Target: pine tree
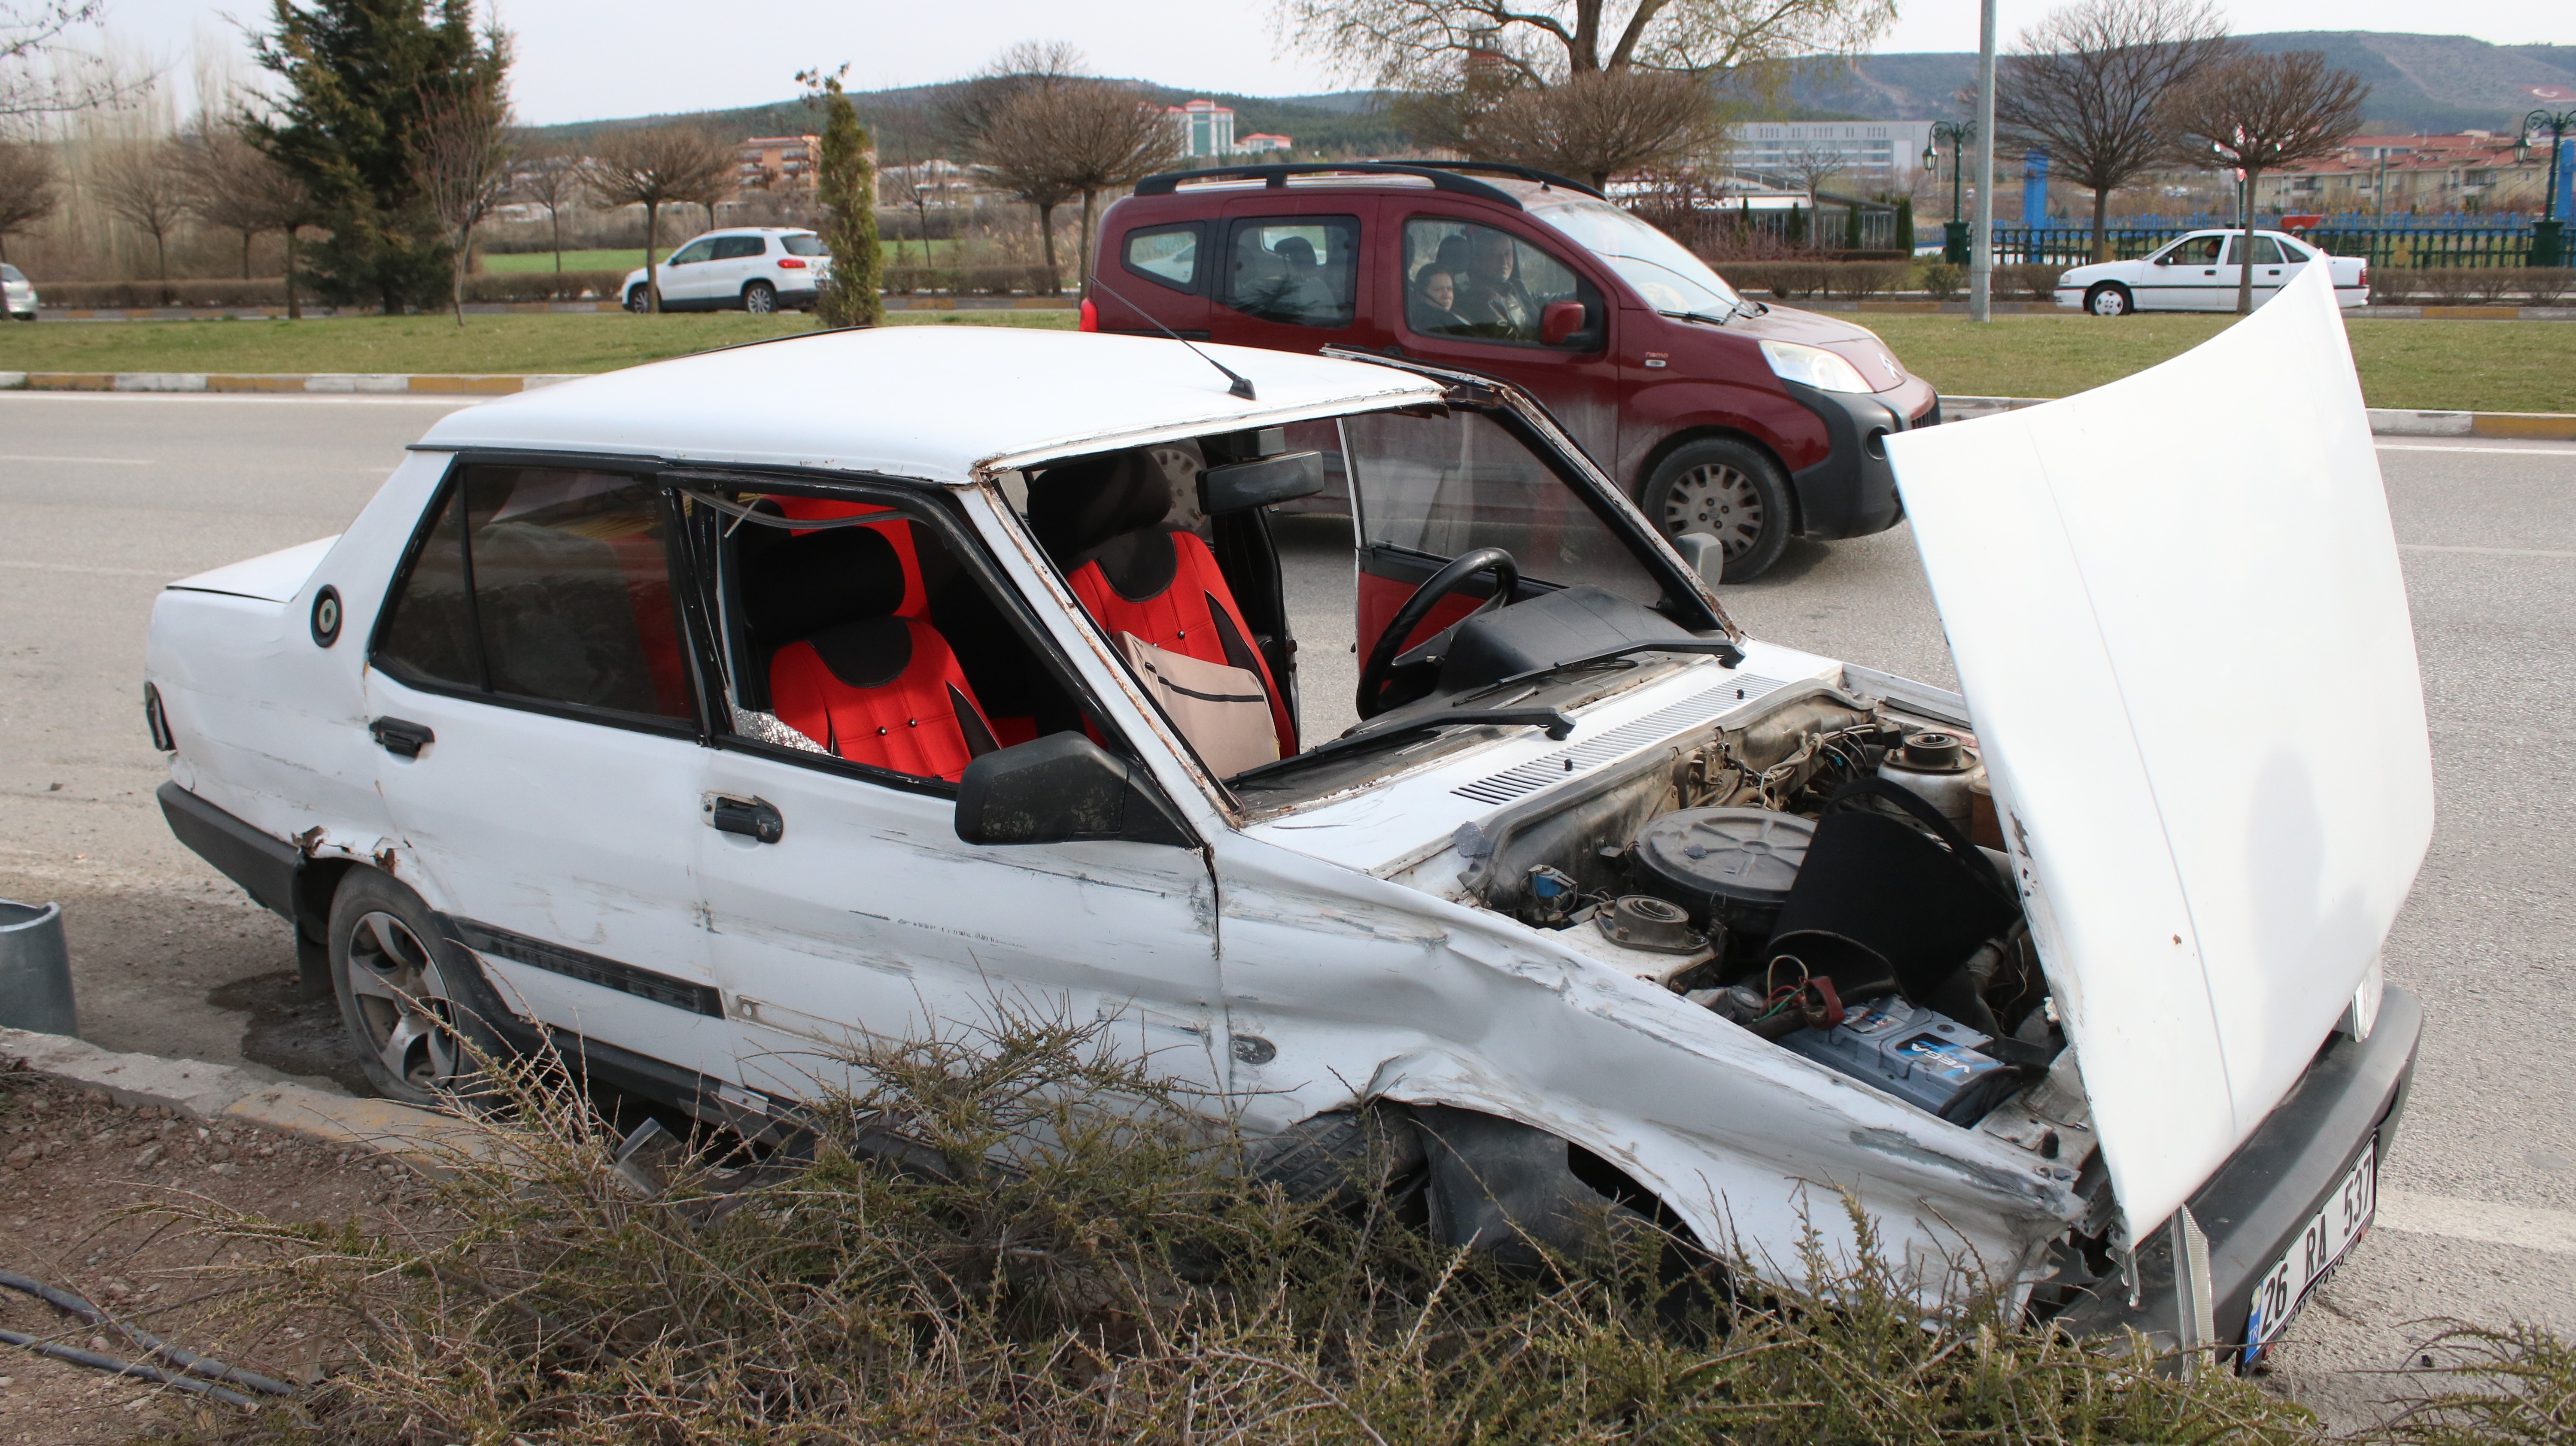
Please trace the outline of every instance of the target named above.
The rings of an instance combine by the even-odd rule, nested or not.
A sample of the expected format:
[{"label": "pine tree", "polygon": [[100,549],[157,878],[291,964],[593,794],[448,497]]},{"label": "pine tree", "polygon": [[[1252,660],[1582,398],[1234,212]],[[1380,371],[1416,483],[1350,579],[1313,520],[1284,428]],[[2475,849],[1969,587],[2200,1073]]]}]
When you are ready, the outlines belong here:
[{"label": "pine tree", "polygon": [[253,139],[303,184],[315,203],[314,224],[330,234],[313,248],[309,273],[322,295],[336,303],[376,300],[388,313],[436,301],[447,288],[451,255],[415,177],[411,154],[424,106],[484,86],[497,89],[507,67],[505,38],[496,30],[477,34],[468,0],[273,0],[273,32],[254,38],[256,61],[287,84],[278,115],[247,128]]},{"label": "pine tree", "polygon": [[1789,211],[1783,239],[1786,246],[1792,249],[1799,249],[1805,247],[1807,236],[1807,217],[1804,207],[1793,204]]},{"label": "pine tree", "polygon": [[1895,248],[1908,257],[1913,256],[1915,245],[1915,219],[1911,196],[1897,198],[1894,231]]},{"label": "pine tree", "polygon": [[1863,247],[1863,227],[1861,211],[1857,204],[1849,204],[1844,208],[1843,251],[1856,252]]},{"label": "pine tree", "polygon": [[822,236],[833,257],[830,275],[816,301],[817,320],[828,327],[873,326],[883,322],[883,259],[875,213],[876,181],[867,132],[860,124],[838,77],[810,73],[800,78],[818,86],[825,117],[817,169],[818,199],[827,211]]}]

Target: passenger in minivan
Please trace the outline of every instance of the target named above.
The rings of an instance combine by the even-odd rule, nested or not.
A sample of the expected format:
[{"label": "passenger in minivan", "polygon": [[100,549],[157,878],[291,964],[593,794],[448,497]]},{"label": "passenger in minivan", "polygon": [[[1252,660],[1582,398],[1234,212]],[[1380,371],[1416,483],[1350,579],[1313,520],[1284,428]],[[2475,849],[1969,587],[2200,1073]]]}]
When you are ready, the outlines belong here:
[{"label": "passenger in minivan", "polygon": [[1469,264],[1455,310],[1480,333],[1507,340],[1528,341],[1538,339],[1536,306],[1517,277],[1513,240],[1502,232],[1479,228],[1472,233]]},{"label": "passenger in minivan", "polygon": [[1417,275],[1408,299],[1408,324],[1414,332],[1429,335],[1454,335],[1471,333],[1472,327],[1455,311],[1456,283],[1452,274],[1435,266],[1425,266]]}]

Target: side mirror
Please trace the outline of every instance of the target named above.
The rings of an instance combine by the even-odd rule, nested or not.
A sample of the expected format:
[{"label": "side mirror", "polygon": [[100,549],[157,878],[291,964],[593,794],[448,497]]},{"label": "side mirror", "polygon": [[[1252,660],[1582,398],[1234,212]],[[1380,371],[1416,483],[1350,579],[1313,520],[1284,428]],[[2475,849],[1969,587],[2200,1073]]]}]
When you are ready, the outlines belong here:
[{"label": "side mirror", "polygon": [[1541,312],[1540,339],[1543,344],[1553,346],[1562,344],[1586,329],[1589,323],[1589,308],[1581,302],[1561,301],[1548,303]]},{"label": "side mirror", "polygon": [[971,761],[961,778],[955,811],[954,830],[962,842],[978,845],[1040,844],[1100,840],[1120,840],[1187,847],[1193,842],[1154,787],[1132,765],[1109,754],[1081,734],[1067,731],[987,753]]},{"label": "side mirror", "polygon": [[1683,533],[1671,539],[1675,548],[1698,576],[1713,590],[1721,583],[1723,569],[1723,546],[1719,539],[1706,533]]},{"label": "side mirror", "polygon": [[1307,451],[1243,462],[1209,466],[1202,472],[1200,484],[1201,509],[1206,515],[1216,516],[1314,495],[1322,491],[1327,483],[1321,452]]}]

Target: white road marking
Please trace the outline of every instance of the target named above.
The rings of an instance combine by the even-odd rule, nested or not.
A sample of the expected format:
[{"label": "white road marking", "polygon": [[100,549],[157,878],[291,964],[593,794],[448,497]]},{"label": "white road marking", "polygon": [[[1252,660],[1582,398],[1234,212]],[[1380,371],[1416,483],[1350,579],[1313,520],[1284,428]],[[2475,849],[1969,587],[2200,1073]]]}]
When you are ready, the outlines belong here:
[{"label": "white road marking", "polygon": [[169,580],[173,575],[167,571],[95,566],[47,562],[0,559],[0,568],[32,571],[107,576],[139,577]]},{"label": "white road marking", "polygon": [[2576,449],[2546,446],[2519,447],[2471,445],[2412,444],[2376,443],[2378,450],[2389,451],[2498,454],[2507,455],[2576,457]]},{"label": "white road marking", "polygon": [[2512,548],[2399,543],[2400,552],[2426,552],[2505,557],[2576,558],[2576,550],[2524,549]]},{"label": "white road marking", "polygon": [[0,454],[0,462],[123,465],[155,465],[150,459],[137,459],[106,457],[56,456],[11,454]]},{"label": "white road marking", "polygon": [[2576,1213],[2384,1189],[2378,1191],[2376,1225],[2401,1232],[2435,1236],[2558,1254],[2576,1255]]}]

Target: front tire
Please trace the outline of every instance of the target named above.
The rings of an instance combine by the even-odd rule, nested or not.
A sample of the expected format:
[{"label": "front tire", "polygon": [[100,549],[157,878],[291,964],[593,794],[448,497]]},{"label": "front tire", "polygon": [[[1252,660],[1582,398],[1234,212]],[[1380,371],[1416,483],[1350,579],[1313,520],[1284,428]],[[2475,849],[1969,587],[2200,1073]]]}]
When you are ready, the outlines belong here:
[{"label": "front tire", "polygon": [[745,286],[742,295],[743,308],[748,314],[770,314],[778,311],[777,294],[770,282],[754,281]]},{"label": "front tire", "polygon": [[410,1104],[435,1106],[480,1093],[484,1062],[498,1058],[503,1044],[475,1010],[463,982],[474,964],[445,936],[438,917],[413,891],[379,871],[358,867],[345,875],[333,898],[328,928],[329,963],[334,992],[363,1072],[382,1097]]},{"label": "front tire", "polygon": [[624,302],[625,308],[634,314],[645,314],[651,312],[651,298],[649,288],[644,285],[637,285],[627,292]]},{"label": "front tire", "polygon": [[2105,317],[2116,317],[2132,314],[2135,309],[2133,296],[2126,287],[2116,283],[2099,283],[2086,293],[2085,307],[2089,314]]},{"label": "front tire", "polygon": [[1692,442],[1673,451],[1657,468],[1643,491],[1644,512],[1671,538],[1694,532],[1718,538],[1724,555],[1724,576],[1728,582],[1748,581],[1770,568],[1782,555],[1794,524],[1788,481],[1776,461],[1751,445],[1723,438]]}]

